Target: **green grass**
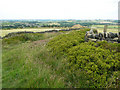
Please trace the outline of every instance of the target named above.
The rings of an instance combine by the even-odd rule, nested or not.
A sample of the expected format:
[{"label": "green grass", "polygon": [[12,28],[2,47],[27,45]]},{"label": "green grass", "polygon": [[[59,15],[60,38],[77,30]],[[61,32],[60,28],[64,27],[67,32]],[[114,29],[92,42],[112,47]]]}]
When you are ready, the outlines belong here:
[{"label": "green grass", "polygon": [[[61,87],[61,88],[65,86],[64,77],[60,74],[59,73],[60,69],[64,68],[61,62],[61,60],[54,57],[51,57],[50,54],[45,46],[47,42],[48,42],[50,38],[55,36],[59,34],[54,33],[48,34],[48,33],[41,35],[39,39],[45,39],[41,41],[28,42],[24,42],[24,43],[19,41],[17,44],[15,39],[19,39],[20,38],[10,39],[14,37],[8,38],[8,40],[14,40],[10,43],[5,43],[3,45],[2,64],[2,71],[3,69],[2,77],[3,81],[2,82],[3,88],[40,88],[48,88],[52,87],[53,88],[57,88]],[[6,39],[2,41],[5,42],[6,42]],[[59,69],[57,72],[56,69]],[[18,37],[22,37],[21,35]],[[36,40],[38,40],[37,38]]]},{"label": "green grass", "polygon": [[[41,44],[35,45],[32,43],[24,43],[24,44],[16,46],[14,46],[14,49],[6,49],[5,51],[3,48],[3,64],[2,62],[3,68],[3,88],[9,88],[7,87],[14,88],[14,87],[21,88],[41,88],[47,88],[54,87],[52,88],[59,87],[64,87],[64,82],[62,78],[62,76],[56,74],[52,67],[45,62],[49,61],[47,62],[53,61],[51,60],[54,59],[56,62],[53,63],[51,62],[51,65],[56,64],[60,64],[57,59],[53,58],[52,59],[49,55],[49,51],[48,53],[45,48],[42,46],[45,44]],[[7,51],[9,50],[9,52]]]},{"label": "green grass", "polygon": [[[77,31],[61,32],[54,33],[36,34],[18,34],[11,36],[8,38],[3,39],[3,43],[2,64],[2,68],[3,72],[2,73],[3,77],[2,78],[2,82],[3,88],[65,88],[75,88],[75,87],[79,88],[83,88],[106,87],[118,87],[113,84],[117,82],[113,80],[118,76],[120,67],[119,66],[120,62],[119,61],[119,54],[120,56],[119,50],[117,50],[116,46],[119,47],[119,44],[110,43],[110,44],[106,42],[100,42],[96,43],[92,42],[85,42],[84,40],[84,36],[87,30],[90,30],[88,29],[84,29],[82,30]],[[98,69],[97,74],[93,73],[94,75],[98,75],[99,77],[93,77],[90,70],[93,69],[92,70],[96,72],[95,69],[90,67],[90,65],[94,63],[99,66],[96,62],[101,61],[100,65],[105,65],[106,57],[112,66],[107,65],[102,70]],[[113,68],[111,67],[113,66],[117,67],[117,71],[115,72],[113,71],[109,72],[109,67]],[[113,81],[111,82],[106,82],[105,77],[106,79],[106,76],[111,78],[109,79]],[[99,73],[103,73],[104,77],[99,75]],[[112,56],[107,58],[108,54]],[[98,55],[99,57],[99,55],[102,55],[99,60]],[[100,80],[98,81],[100,82],[96,82],[96,79]],[[87,59],[88,60],[86,65],[85,63]],[[83,67],[80,66],[84,64],[85,66]],[[104,83],[106,83],[109,85],[104,85]],[[100,76],[103,79],[99,79]],[[105,58],[102,57],[104,54]],[[109,77],[112,76],[113,74],[113,78]],[[95,57],[92,56],[93,53]],[[108,74],[105,73],[108,71]],[[95,51],[94,53],[92,52]],[[91,57],[86,57],[89,56]]]},{"label": "green grass", "polygon": [[[108,32],[118,33],[118,25],[108,25],[107,33]],[[92,25],[92,27],[97,29],[99,33],[100,32],[103,32],[104,28],[104,25]]]},{"label": "green grass", "polygon": [[[19,36],[19,38],[15,38],[16,36],[10,37],[6,39],[3,39],[3,44],[2,49],[3,47],[2,58],[2,87],[5,88],[58,88],[71,87],[71,84],[67,82],[69,78],[67,77],[71,76],[67,73],[69,73],[66,68],[67,68],[64,61],[66,61],[66,58],[64,57],[59,58],[55,57],[53,57],[46,47],[46,44],[53,38],[58,35],[66,33],[67,32],[60,32],[56,33],[47,33],[40,35],[41,36],[34,39],[37,35],[32,37],[31,38],[29,42],[27,40],[23,42],[24,41],[20,41],[20,38],[24,36],[23,34],[17,36]],[[30,35],[31,37],[31,34],[27,34],[26,33],[27,38]],[[8,41],[11,41],[11,43],[8,43]],[[17,44],[16,41],[16,40],[18,40]],[[32,40],[33,38],[33,42]]]},{"label": "green grass", "polygon": [[[100,28],[104,28],[104,25],[92,25],[92,27]],[[114,29],[112,28],[118,28],[118,25],[108,25],[108,28]]]},{"label": "green grass", "polygon": [[[82,76],[84,76],[84,72],[76,72],[76,71],[71,74],[71,72],[69,72],[69,68],[67,65],[67,61],[66,57],[62,56],[58,58],[58,57],[52,55],[52,53],[50,53],[48,48],[46,46],[47,43],[53,38],[58,35],[67,33],[68,34],[70,32],[61,32],[57,33],[48,33],[41,35],[41,40],[35,39],[38,41],[33,41],[27,42],[29,41],[23,42],[19,41],[19,43],[15,43],[17,38],[18,41],[21,36],[22,38],[22,34],[17,36],[19,36],[20,37],[13,39],[13,37],[8,38],[7,40],[13,40],[10,42],[12,43],[6,43],[6,40],[6,39],[3,40],[3,44],[2,63],[2,86],[4,88],[59,88],[70,87],[74,87],[78,85],[81,85],[81,87],[89,87],[89,85],[85,83],[81,83],[84,82],[86,82],[86,79]],[[82,82],[80,83],[78,83],[78,78],[82,78]],[[74,77],[74,75],[78,76],[79,77]],[[27,36],[29,36],[28,34]]]},{"label": "green grass", "polygon": [[[118,29],[107,29],[107,33],[108,32],[118,33]],[[97,32],[103,32],[104,28],[103,29],[101,28],[96,29],[99,31]]]},{"label": "green grass", "polygon": [[6,44],[14,44],[23,43],[27,41],[28,42],[40,40],[47,39],[53,37],[62,33],[63,32],[58,32],[60,33],[47,33],[43,34],[37,33],[28,33],[16,34],[8,35],[6,39],[5,37],[3,40],[3,45]]}]

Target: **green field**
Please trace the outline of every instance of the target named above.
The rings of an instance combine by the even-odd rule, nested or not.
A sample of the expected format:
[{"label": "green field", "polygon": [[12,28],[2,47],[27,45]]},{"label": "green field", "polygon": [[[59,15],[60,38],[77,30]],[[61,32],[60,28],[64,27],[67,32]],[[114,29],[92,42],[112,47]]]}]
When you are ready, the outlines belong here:
[{"label": "green field", "polygon": [[[118,29],[107,29],[107,33],[108,32],[118,33]],[[97,32],[103,32],[104,29],[100,28],[96,29],[99,31]]]},{"label": "green field", "polygon": [[[108,25],[107,33],[108,32],[118,33],[118,25]],[[103,32],[104,28],[104,25],[92,25],[92,28],[96,28],[98,31],[99,32]]]},{"label": "green field", "polygon": [[[111,29],[115,29],[116,28],[117,30],[118,26],[119,25],[108,25],[108,28]],[[100,28],[104,28],[104,25],[92,25],[92,27]]]}]

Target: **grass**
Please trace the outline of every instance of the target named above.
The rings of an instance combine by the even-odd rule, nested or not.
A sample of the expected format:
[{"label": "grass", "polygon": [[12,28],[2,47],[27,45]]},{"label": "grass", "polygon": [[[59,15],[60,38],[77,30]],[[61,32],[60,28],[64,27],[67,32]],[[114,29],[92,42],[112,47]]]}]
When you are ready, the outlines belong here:
[{"label": "grass", "polygon": [[[56,75],[54,69],[53,71],[49,64],[48,66],[45,62],[49,61],[49,60],[53,59],[53,58],[50,59],[49,54],[44,47],[41,46],[45,45],[45,43],[40,45],[41,44],[35,45],[32,43],[26,43],[16,46],[14,46],[14,49],[9,49],[9,53],[7,48],[6,50],[3,49],[3,82],[3,88],[8,88],[6,87],[14,88],[12,87],[24,88],[28,88],[32,87],[37,88],[41,87],[42,88],[47,88],[54,87],[52,88],[59,87],[64,87],[64,82],[61,77],[61,76]],[[55,64],[60,64],[57,62],[55,62]],[[58,60],[54,59],[55,60],[57,61]],[[44,57],[47,56],[49,57]]]},{"label": "grass", "polygon": [[[92,27],[100,28],[104,28],[104,25],[92,25]],[[113,28],[111,29],[115,28],[118,28],[118,25],[108,25],[108,28]]]},{"label": "grass", "polygon": [[[51,54],[46,46],[46,45],[51,39],[61,34],[67,34],[70,32],[59,32],[55,33],[46,33],[40,36],[42,37],[38,39],[36,39],[37,41],[30,41],[15,43],[13,43],[15,40],[14,38],[12,43],[7,43],[6,44],[6,40],[3,39],[3,44],[2,49],[3,47],[2,58],[2,88],[59,88],[70,87],[68,88],[76,87],[80,85],[82,86],[80,87],[90,87],[84,83],[86,80],[83,76],[85,75],[81,72],[73,72],[72,75],[70,71],[69,73],[69,68],[67,65],[67,61],[66,57],[62,56],[58,58],[58,57],[52,55],[52,52]],[[82,82],[78,83],[79,78],[83,78],[81,80]],[[11,37],[7,39],[10,40],[14,37]],[[75,74],[78,77],[74,77]],[[20,39],[18,38],[17,38],[18,40]]]},{"label": "grass", "polygon": [[8,34],[8,33],[17,32],[28,31],[35,32],[39,32],[52,30],[56,30],[65,29],[63,28],[29,28],[27,29],[16,29],[6,30],[2,30],[2,34],[0,36],[2,37]]},{"label": "grass", "polygon": [[[72,57],[68,57],[68,50],[77,46],[81,45],[81,43],[85,43],[84,44],[83,47],[85,47],[90,43],[84,42],[84,36],[85,32],[89,29],[83,30],[76,31],[62,32],[52,33],[36,34],[32,33],[32,34],[17,34],[10,37],[2,40],[3,44],[2,49],[3,47],[2,58],[2,83],[2,87],[5,88],[74,88],[72,87],[86,88],[93,87],[93,82],[84,69],[77,69],[72,66],[70,68],[69,58],[74,58]],[[83,53],[76,54],[74,53],[80,50],[76,49],[78,50],[74,52],[71,51],[72,54],[79,55]],[[105,44],[106,47],[110,47],[111,49],[111,46]],[[73,61],[76,59],[72,59]],[[118,58],[120,57],[115,57]]]},{"label": "grass", "polygon": [[[108,32],[118,33],[118,25],[108,25],[107,33]],[[97,29],[99,33],[100,32],[103,32],[104,28],[104,25],[92,25],[92,27]]]},{"label": "grass", "polygon": [[[55,30],[66,29],[61,27],[49,28],[45,27],[41,27],[39,28],[33,28],[19,29],[14,29],[6,30],[2,30],[0,36],[2,37],[8,34],[8,33],[17,32],[25,31],[38,32],[47,31],[51,30]],[[108,28],[108,32],[113,32],[117,33],[118,31],[118,26],[116,25],[109,25]],[[98,32],[103,32],[104,26],[105,25],[93,25],[91,26],[98,29]]]},{"label": "grass", "polygon": [[[59,58],[53,57],[47,49],[46,47],[46,43],[52,38],[60,34],[64,33],[65,32],[61,32],[57,33],[47,33],[43,34],[39,40],[35,41],[31,41],[29,42],[27,41],[23,43],[24,42],[16,43],[4,43],[5,41],[3,40],[3,47],[2,45],[3,50],[2,55],[2,87],[5,88],[63,88],[68,86],[67,82],[66,81],[66,75],[68,75],[66,70],[65,67],[65,63],[63,63],[63,60],[65,60],[65,58]],[[14,38],[12,37],[10,38],[8,38],[8,40],[12,38]],[[15,41],[14,39],[13,41]]]},{"label": "grass", "polygon": [[55,32],[51,33],[47,33],[43,34],[37,33],[28,33],[16,34],[8,35],[6,39],[5,37],[3,40],[3,44],[17,44],[15,43],[19,44],[17,43],[23,43],[27,41],[28,42],[39,40],[47,39],[53,37],[62,33],[64,32],[54,33]]},{"label": "grass", "polygon": [[[118,33],[118,29],[107,29],[107,33],[108,32]],[[104,29],[100,28],[96,29],[99,31],[97,32],[103,32]]]}]

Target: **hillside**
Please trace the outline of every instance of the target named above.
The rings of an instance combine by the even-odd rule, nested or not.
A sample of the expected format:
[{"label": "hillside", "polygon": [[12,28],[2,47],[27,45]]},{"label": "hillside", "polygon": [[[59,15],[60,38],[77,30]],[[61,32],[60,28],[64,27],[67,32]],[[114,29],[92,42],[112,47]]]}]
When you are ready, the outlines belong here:
[{"label": "hillside", "polygon": [[73,25],[72,28],[84,28],[84,26],[79,25],[81,24],[75,24],[77,25]]},{"label": "hillside", "polygon": [[3,88],[118,88],[120,85],[120,52],[120,44],[114,43],[108,43],[104,41],[95,43],[93,42],[85,42],[84,40],[84,36],[87,30],[90,30],[88,29],[82,29],[78,31],[66,31],[53,33],[35,34],[34,33],[28,34],[21,34],[13,36],[9,38],[6,38],[2,40],[3,44],[2,48],[3,48],[2,62],[3,68]]}]

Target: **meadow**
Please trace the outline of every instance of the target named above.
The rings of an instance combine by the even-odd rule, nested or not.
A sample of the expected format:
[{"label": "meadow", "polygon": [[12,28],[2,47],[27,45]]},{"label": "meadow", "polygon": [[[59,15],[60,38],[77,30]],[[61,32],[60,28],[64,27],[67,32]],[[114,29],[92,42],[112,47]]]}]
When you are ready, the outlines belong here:
[{"label": "meadow", "polygon": [[[107,32],[119,33],[118,32],[118,25],[108,25]],[[99,32],[103,32],[104,28],[104,25],[92,25],[92,28],[96,28],[98,31]]]},{"label": "meadow", "polygon": [[[104,28],[104,25],[92,25],[92,27],[100,28]],[[117,26],[119,25],[108,25],[108,28],[112,28],[110,29],[114,28],[114,29],[119,27]]]}]

